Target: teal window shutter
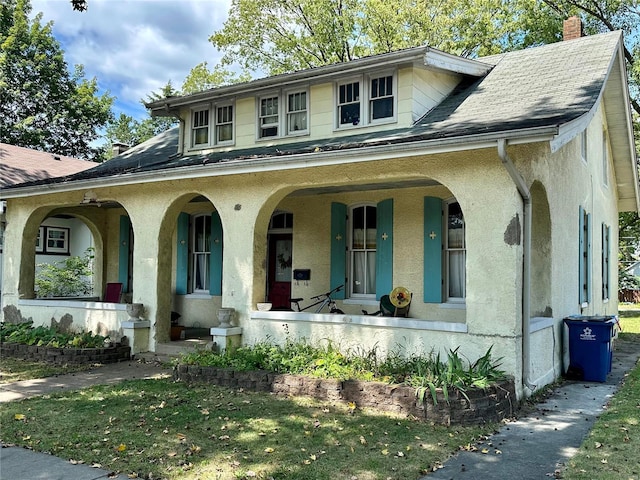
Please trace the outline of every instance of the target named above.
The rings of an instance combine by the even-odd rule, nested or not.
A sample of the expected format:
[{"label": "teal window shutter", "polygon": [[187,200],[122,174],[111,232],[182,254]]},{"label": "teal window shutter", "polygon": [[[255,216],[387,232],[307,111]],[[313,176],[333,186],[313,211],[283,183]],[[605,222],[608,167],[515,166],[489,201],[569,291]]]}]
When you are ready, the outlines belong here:
[{"label": "teal window shutter", "polygon": [[177,233],[176,278],[176,294],[183,295],[187,294],[189,255],[189,223],[190,217],[188,213],[181,212],[178,217],[177,222]]},{"label": "teal window shutter", "polygon": [[443,222],[442,218],[443,212],[442,199],[435,197],[424,197],[424,263],[424,303],[442,303],[442,283],[443,267],[442,262]]},{"label": "teal window shutter", "polygon": [[[347,208],[345,204],[335,202],[331,204],[331,237],[330,268],[330,288],[334,288],[341,285],[345,284],[346,278],[346,230]],[[345,299],[345,287],[331,297],[336,299]]]},{"label": "teal window shutter", "polygon": [[592,254],[593,256],[592,247],[592,241],[591,214],[586,214],[586,227],[587,249],[586,281],[586,301],[591,303],[592,295]]},{"label": "teal window shutter", "polygon": [[393,199],[386,199],[377,204],[377,216],[376,220],[377,226],[376,259],[376,298],[379,300],[383,295],[387,295],[393,290]]},{"label": "teal window shutter", "polygon": [[119,234],[118,281],[123,286],[122,291],[125,292],[130,292],[129,277],[129,272],[130,236],[131,224],[128,216],[122,215],[120,218],[120,230]]},{"label": "teal window shutter", "polygon": [[223,232],[221,219],[217,211],[212,213],[211,218],[211,235],[210,258],[210,295],[222,295],[222,275],[223,253]]}]

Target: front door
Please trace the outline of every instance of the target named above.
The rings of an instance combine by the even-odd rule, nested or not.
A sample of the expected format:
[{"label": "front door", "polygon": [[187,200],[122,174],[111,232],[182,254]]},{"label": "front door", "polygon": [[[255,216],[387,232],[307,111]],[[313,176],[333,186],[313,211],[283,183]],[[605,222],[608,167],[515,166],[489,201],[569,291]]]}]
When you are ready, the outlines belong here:
[{"label": "front door", "polygon": [[272,305],[272,310],[281,309],[290,309],[291,284],[292,274],[292,234],[269,234],[268,257],[268,275],[267,296],[268,300]]}]

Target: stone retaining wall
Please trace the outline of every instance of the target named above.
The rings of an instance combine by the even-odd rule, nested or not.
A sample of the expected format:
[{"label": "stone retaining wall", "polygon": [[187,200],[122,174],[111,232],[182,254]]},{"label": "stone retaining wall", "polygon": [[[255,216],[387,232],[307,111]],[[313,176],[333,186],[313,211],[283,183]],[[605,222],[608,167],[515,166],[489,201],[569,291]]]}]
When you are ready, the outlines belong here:
[{"label": "stone retaining wall", "polygon": [[273,373],[262,371],[241,372],[230,369],[184,365],[178,365],[174,370],[174,379],[190,383],[208,383],[233,388],[241,388],[253,391],[269,392],[280,395],[303,396],[310,396],[321,400],[353,402],[359,407],[366,407],[413,417],[434,424],[457,425],[475,425],[490,422],[497,422],[514,414],[517,407],[515,389],[513,381],[504,381],[485,390],[474,389],[467,392],[468,400],[457,391],[451,392],[448,403],[440,390],[437,395],[436,405],[428,391],[424,403],[418,401],[415,388],[378,382],[370,382],[353,380],[343,381]]},{"label": "stone retaining wall", "polygon": [[113,347],[97,348],[59,348],[11,343],[0,343],[0,356],[7,356],[32,361],[52,363],[57,365],[72,364],[91,364],[98,363],[105,364],[128,360],[130,357],[130,347],[119,345]]}]

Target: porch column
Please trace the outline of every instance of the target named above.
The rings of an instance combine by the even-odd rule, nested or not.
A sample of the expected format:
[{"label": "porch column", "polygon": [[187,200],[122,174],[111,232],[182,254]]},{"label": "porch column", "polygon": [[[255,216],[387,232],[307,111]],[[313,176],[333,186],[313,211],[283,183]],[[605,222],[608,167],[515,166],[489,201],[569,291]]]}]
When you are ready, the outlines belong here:
[{"label": "porch column", "polygon": [[134,266],[132,284],[132,303],[142,303],[144,307],[144,312],[141,316],[143,320],[150,321],[149,343],[148,350],[155,351],[158,343],[169,341],[170,331],[171,298],[170,294],[172,246],[169,240],[172,236],[163,234],[161,230],[166,209],[166,204],[158,199],[152,203],[145,198],[141,198],[129,203],[125,206],[130,218],[135,237],[133,256]]}]

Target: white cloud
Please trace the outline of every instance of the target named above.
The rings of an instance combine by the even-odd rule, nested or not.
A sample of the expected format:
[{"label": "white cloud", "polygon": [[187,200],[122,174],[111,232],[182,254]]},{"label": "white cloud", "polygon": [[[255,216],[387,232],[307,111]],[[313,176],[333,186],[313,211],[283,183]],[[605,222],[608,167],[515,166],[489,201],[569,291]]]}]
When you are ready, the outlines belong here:
[{"label": "white cloud", "polygon": [[208,40],[212,33],[221,28],[228,14],[230,0],[88,0],[88,10],[84,12],[73,11],[69,0],[32,0],[33,13],[43,12],[43,22],[54,21],[53,32],[65,51],[65,58],[70,66],[77,64],[84,65],[87,78],[96,77],[101,89],[109,91],[118,98],[113,110],[136,116],[143,114],[138,102],[152,91],[158,91],[169,79],[178,89],[192,67],[204,61],[214,66],[221,56]]}]

